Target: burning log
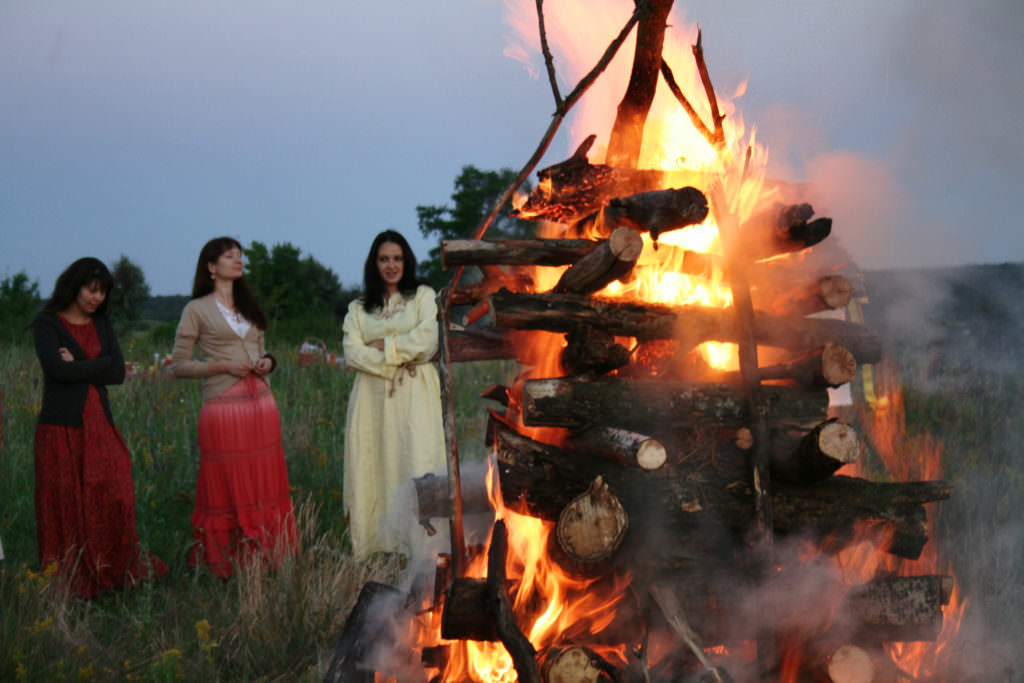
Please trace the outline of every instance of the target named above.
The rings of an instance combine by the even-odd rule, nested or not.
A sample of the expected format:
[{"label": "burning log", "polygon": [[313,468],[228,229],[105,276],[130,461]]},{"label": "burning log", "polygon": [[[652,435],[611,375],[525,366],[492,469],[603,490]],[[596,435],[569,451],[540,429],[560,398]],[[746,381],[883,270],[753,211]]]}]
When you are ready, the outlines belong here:
[{"label": "burning log", "polygon": [[567,345],[562,351],[560,360],[562,367],[572,374],[588,374],[600,375],[623,367],[629,363],[630,351],[623,346],[615,342],[614,337],[606,332],[588,327],[582,327],[566,335]]},{"label": "burning log", "polygon": [[805,435],[794,436],[787,431],[773,435],[771,449],[771,464],[772,474],[779,479],[799,483],[812,483],[827,478],[842,466],[856,461],[861,451],[861,444],[855,429],[834,419],[819,425]]},{"label": "burning log", "polygon": [[[852,380],[856,371],[856,360],[851,352],[839,345],[829,342],[820,349],[806,353],[780,364],[759,368],[759,374],[763,380],[793,380],[805,387],[837,387]],[[726,373],[721,377],[722,381],[739,381],[739,373]]]},{"label": "burning log", "polygon": [[[678,339],[682,348],[691,348],[706,341],[737,342],[740,336],[733,312],[729,309],[694,306],[674,306],[598,300],[567,294],[521,294],[502,289],[489,297],[496,324],[501,327],[569,332],[581,325],[588,325],[616,336],[636,337],[641,340],[662,339]],[[757,312],[754,319],[755,335],[758,344],[805,352],[832,342],[848,349],[860,363],[877,363],[881,357],[881,344],[876,332],[867,327],[842,320],[793,317]]]},{"label": "burning log", "polygon": [[[705,425],[740,427],[748,421],[742,388],[732,384],[671,382],[651,379],[625,379],[613,377],[590,379],[576,377],[527,380],[522,389],[523,420],[525,425],[579,428],[596,424],[640,431],[695,427]],[[764,391],[768,416],[777,419],[822,420],[827,413],[828,399],[826,391],[810,391],[784,386],[765,386]]]},{"label": "burning log", "polygon": [[628,516],[622,505],[599,475],[584,492],[572,500],[559,514],[555,534],[558,546],[575,571],[583,575],[590,575],[605,570],[621,543],[629,525]]},{"label": "burning log", "polygon": [[856,638],[860,642],[915,641],[933,641],[939,636],[942,626],[942,615],[941,606],[948,604],[951,598],[954,586],[953,577],[940,575],[926,575],[909,577],[889,576],[876,578],[853,591],[847,602],[850,610],[860,618],[861,627]]},{"label": "burning log", "polygon": [[628,226],[640,231],[649,232],[655,243],[661,233],[699,224],[705,220],[708,214],[707,197],[693,186],[674,189],[652,190],[624,197],[613,197],[601,211],[586,218],[577,225],[577,230],[592,226],[600,234],[607,234],[618,226]]},{"label": "burning log", "polygon": [[829,217],[810,220],[814,213],[813,207],[809,203],[785,205],[778,203],[770,208],[754,216],[743,225],[744,242],[741,250],[747,260],[760,260],[804,249],[820,242],[830,234],[832,221]]},{"label": "burning log", "polygon": [[336,645],[330,666],[324,679],[325,683],[373,683],[375,676],[372,659],[375,649],[393,644],[395,629],[395,618],[402,609],[405,594],[391,586],[375,582],[367,582],[362,588],[355,605],[346,620],[342,635]]},{"label": "burning log", "polygon": [[488,558],[488,575],[486,583],[489,603],[500,639],[510,656],[517,673],[517,680],[521,683],[542,683],[536,659],[537,654],[532,645],[516,624],[506,587],[505,568],[507,549],[507,533],[504,520],[498,520],[494,524]]},{"label": "burning log", "polygon": [[445,270],[457,266],[478,265],[512,265],[563,266],[575,263],[602,244],[602,240],[578,239],[535,239],[531,240],[508,240],[496,241],[474,240],[443,240],[441,244],[442,265]]},{"label": "burning log", "polygon": [[564,445],[567,451],[604,458],[629,466],[637,466],[645,470],[655,470],[663,466],[667,459],[667,450],[661,442],[653,438],[626,430],[608,427],[593,427],[568,436]]},{"label": "burning log", "polygon": [[759,291],[755,289],[754,298],[762,309],[781,315],[807,315],[827,310],[833,310],[845,307],[852,298],[853,286],[847,278],[836,274],[824,276],[815,281],[797,286],[786,291],[767,296],[759,295]]},{"label": "burning log", "polygon": [[455,577],[445,590],[445,598],[441,621],[441,637],[445,639],[457,639],[494,642],[500,640],[495,619],[488,602],[488,585],[485,579],[465,577]]},{"label": "burning log", "polygon": [[[653,472],[584,456],[527,438],[499,420],[492,420],[488,430],[488,445],[494,448],[498,462],[501,491],[505,505],[518,512],[556,522],[563,509],[597,477],[602,476],[632,519],[662,520],[673,529],[684,530],[705,525],[720,526],[743,538],[752,524],[752,495],[749,471],[744,463],[713,457],[669,458],[668,464]],[[810,535],[820,540],[825,551],[836,552],[856,539],[855,530],[863,530],[887,552],[916,560],[928,539],[923,504],[949,498],[953,488],[945,481],[894,483],[879,483],[836,475],[812,485],[778,482],[772,491],[774,533],[781,535]],[[703,556],[706,539],[675,532],[677,548],[660,547],[665,553],[683,552]]]},{"label": "burning log", "polygon": [[631,272],[643,249],[643,241],[639,233],[629,227],[619,227],[614,230],[609,237],[565,271],[553,289],[557,292],[584,293],[594,292],[603,288],[609,283],[624,277]]}]

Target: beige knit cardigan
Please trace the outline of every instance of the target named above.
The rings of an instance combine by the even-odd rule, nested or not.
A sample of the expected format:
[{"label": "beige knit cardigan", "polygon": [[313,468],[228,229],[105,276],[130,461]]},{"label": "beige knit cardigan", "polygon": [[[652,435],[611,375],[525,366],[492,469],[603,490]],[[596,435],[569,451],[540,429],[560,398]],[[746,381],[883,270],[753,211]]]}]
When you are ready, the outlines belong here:
[{"label": "beige knit cardigan", "polygon": [[[209,375],[209,363],[216,361],[235,360],[248,361],[254,364],[265,355],[264,344],[264,331],[252,325],[242,338],[230,326],[218,308],[213,293],[203,297],[191,300],[184,309],[177,329],[172,357],[172,370],[176,378],[204,378],[203,393],[204,401],[218,395],[233,386],[240,378],[228,373]],[[201,360],[194,359],[194,350],[197,344],[201,352]]]}]

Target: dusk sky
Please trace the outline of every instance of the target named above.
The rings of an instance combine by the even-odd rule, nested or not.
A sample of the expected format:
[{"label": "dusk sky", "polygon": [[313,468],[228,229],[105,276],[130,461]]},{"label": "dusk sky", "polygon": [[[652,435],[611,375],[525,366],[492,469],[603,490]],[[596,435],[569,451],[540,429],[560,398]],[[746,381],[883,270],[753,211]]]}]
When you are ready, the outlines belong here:
[{"label": "dusk sky", "polygon": [[[112,263],[123,253],[142,267],[154,294],[187,294],[198,250],[207,239],[224,234],[269,244],[288,241],[334,270],[344,284],[357,284],[371,237],[386,227],[408,236],[419,257],[431,247],[416,229],[416,205],[447,203],[461,166],[521,168],[536,148],[555,108],[539,54],[516,52],[515,14],[522,6],[535,27],[534,1],[434,0],[423,2],[279,1],[0,0],[0,278],[25,270],[47,296],[58,273],[75,258],[90,254]],[[768,150],[771,177],[815,184],[817,213],[834,217],[834,234],[864,269],[1024,261],[1024,235],[1019,204],[1024,153],[1024,3],[1014,0],[897,0],[757,2],[676,0],[669,35],[686,41],[699,23],[712,79],[723,94],[748,86],[734,104]],[[632,0],[611,0],[605,13],[610,31],[578,28],[600,53],[632,12]],[[565,159],[587,133],[569,120],[539,167]],[[555,50],[563,94],[571,89],[581,73]],[[614,68],[629,70],[632,44],[619,54]],[[547,0],[552,15],[570,0]]]}]

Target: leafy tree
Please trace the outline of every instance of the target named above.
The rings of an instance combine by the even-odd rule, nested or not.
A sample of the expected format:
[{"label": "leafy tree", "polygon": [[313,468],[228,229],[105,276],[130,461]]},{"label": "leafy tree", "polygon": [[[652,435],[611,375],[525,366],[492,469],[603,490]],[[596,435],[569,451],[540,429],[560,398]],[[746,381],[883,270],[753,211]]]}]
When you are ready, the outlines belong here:
[{"label": "leafy tree", "polygon": [[[451,205],[439,206],[435,205],[417,206],[418,226],[425,239],[437,239],[438,246],[430,250],[427,258],[420,260],[417,275],[437,289],[444,285],[450,276],[441,269],[440,244],[442,240],[471,238],[480,221],[487,215],[498,198],[517,176],[517,172],[507,168],[496,171],[484,171],[470,165],[464,166],[454,182],[454,190],[451,196]],[[507,202],[489,229],[486,238],[495,239],[523,238],[533,235],[533,223],[508,217],[513,207]],[[529,186],[524,186],[523,191],[529,191]]]},{"label": "leafy tree", "polygon": [[358,291],[343,288],[336,274],[310,255],[303,258],[300,249],[288,242],[276,244],[269,248],[261,242],[253,241],[246,250],[247,278],[270,319],[279,321],[284,320],[309,319],[326,316],[337,318],[343,317],[349,301],[358,296]]},{"label": "leafy tree", "polygon": [[114,287],[110,294],[110,304],[112,317],[119,328],[123,328],[140,320],[144,304],[150,297],[150,288],[141,268],[126,256],[122,254],[115,263],[111,271],[114,282]]},{"label": "leafy tree", "polygon": [[42,299],[39,292],[38,282],[30,282],[28,275],[24,271],[20,271],[14,275],[0,280],[0,330],[4,330],[4,338],[12,340],[32,322],[33,317],[42,305]]}]

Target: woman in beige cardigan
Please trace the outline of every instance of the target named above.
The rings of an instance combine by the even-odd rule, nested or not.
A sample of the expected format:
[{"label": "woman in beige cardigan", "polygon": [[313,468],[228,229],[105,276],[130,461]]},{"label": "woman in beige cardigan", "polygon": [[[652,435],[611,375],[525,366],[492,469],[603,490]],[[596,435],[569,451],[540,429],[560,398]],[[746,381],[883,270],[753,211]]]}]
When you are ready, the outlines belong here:
[{"label": "woman in beige cardigan", "polygon": [[[274,358],[264,350],[264,337],[268,319],[244,279],[241,245],[231,237],[223,237],[208,241],[199,254],[191,300],[184,309],[176,334],[172,363],[176,378],[202,378],[204,403],[198,421],[200,460],[195,509],[192,518],[195,542],[189,562],[206,565],[215,576],[230,576],[236,565],[260,556],[275,562],[293,549],[296,538],[294,517],[281,439],[280,416],[266,377],[275,368]],[[201,360],[193,358],[196,345],[201,351]]]}]

